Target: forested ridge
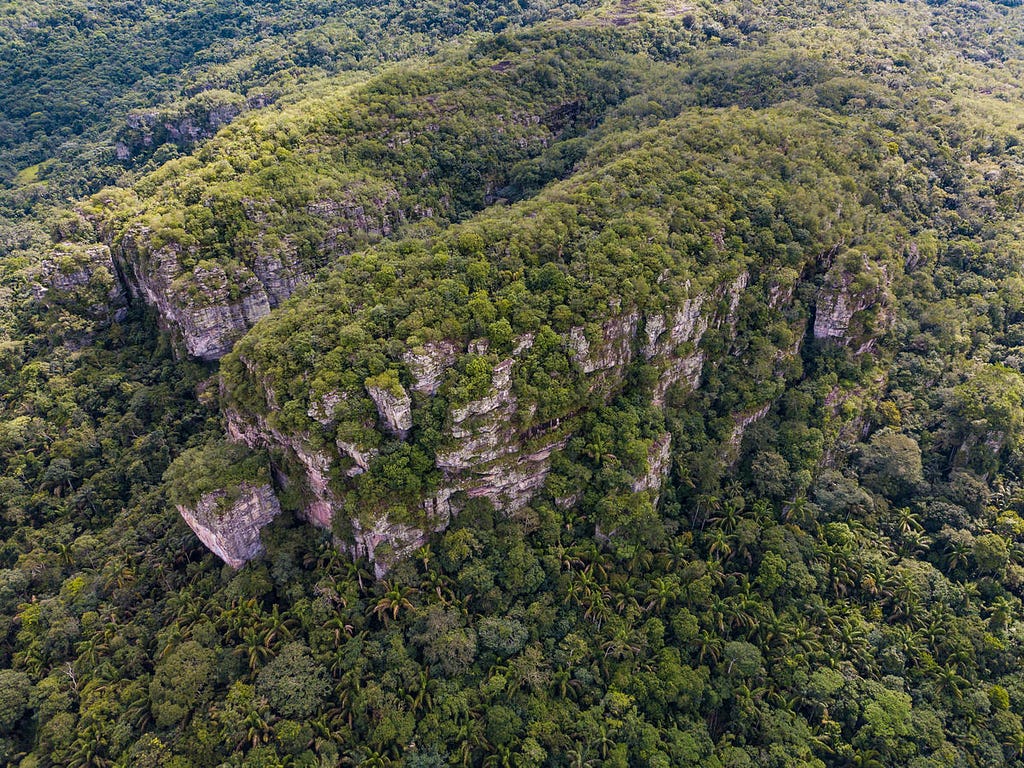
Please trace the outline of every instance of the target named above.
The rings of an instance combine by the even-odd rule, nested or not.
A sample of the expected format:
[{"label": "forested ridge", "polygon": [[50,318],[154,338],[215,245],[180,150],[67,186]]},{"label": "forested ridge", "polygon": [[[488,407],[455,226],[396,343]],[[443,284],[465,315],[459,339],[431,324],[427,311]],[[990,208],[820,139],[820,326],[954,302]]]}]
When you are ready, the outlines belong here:
[{"label": "forested ridge", "polygon": [[[1024,761],[1024,487],[1021,482],[1024,423],[1024,88],[1024,9],[998,2],[797,2],[760,3],[486,4],[340,6],[8,3],[0,14],[3,167],[0,289],[0,762],[20,766],[1000,766]],[[221,513],[258,485],[272,487],[283,511],[262,532],[263,553],[235,571],[206,550],[176,511],[213,495]],[[221,361],[187,354],[211,308],[248,312],[258,295],[266,307],[239,320]],[[482,484],[522,453],[547,461],[537,486],[505,508]],[[396,526],[435,530],[410,552],[356,546],[383,514]],[[302,520],[323,499],[338,503],[329,530]],[[413,365],[437,348],[450,355],[435,381]],[[322,488],[311,487],[305,451],[328,456]],[[445,527],[424,512],[442,490],[454,511]],[[171,136],[185,114],[202,130]]]}]

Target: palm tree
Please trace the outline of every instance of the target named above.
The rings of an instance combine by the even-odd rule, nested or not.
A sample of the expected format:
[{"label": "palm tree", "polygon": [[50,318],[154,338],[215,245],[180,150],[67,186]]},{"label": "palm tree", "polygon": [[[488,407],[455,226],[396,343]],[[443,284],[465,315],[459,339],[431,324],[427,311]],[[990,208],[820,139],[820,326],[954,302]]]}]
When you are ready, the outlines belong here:
[{"label": "palm tree", "polygon": [[643,642],[638,638],[636,633],[627,624],[620,624],[615,630],[611,638],[602,644],[605,657],[620,660],[633,657],[643,649]]},{"label": "palm tree", "polygon": [[429,569],[424,575],[420,586],[421,590],[436,594],[439,602],[443,605],[446,605],[454,599],[454,593],[451,587],[451,581],[447,576],[437,569]]},{"label": "palm tree", "polygon": [[700,630],[697,635],[696,642],[699,648],[698,658],[700,663],[704,663],[706,657],[715,663],[720,659],[724,644],[722,637],[718,634],[704,630]]},{"label": "palm tree", "polygon": [[850,768],[886,768],[886,764],[882,761],[882,756],[877,750],[871,749],[858,749],[849,761]]},{"label": "palm tree", "polygon": [[388,619],[386,614],[391,613],[391,619],[396,619],[400,611],[404,609],[414,611],[414,607],[409,598],[417,592],[416,588],[404,586],[386,580],[383,584],[384,593],[375,606],[371,611],[379,617],[387,624]]},{"label": "palm tree", "polygon": [[339,615],[333,615],[323,623],[323,628],[329,631],[334,643],[335,650],[341,646],[343,638],[348,639],[352,637],[354,632],[354,626],[346,621]]},{"label": "palm tree", "polygon": [[999,595],[991,600],[988,606],[989,622],[990,627],[996,632],[1001,632],[1006,629],[1010,620],[1017,612],[1019,608],[1019,601],[1014,598],[1004,595]]},{"label": "palm tree", "polygon": [[568,751],[569,763],[570,768],[592,768],[595,764],[593,760],[589,758],[589,750],[581,744],[577,742],[573,748]]},{"label": "palm tree", "polygon": [[257,746],[261,743],[268,743],[273,735],[273,729],[267,721],[259,711],[254,709],[249,711],[243,721],[245,728],[245,735],[243,743],[247,743],[253,747]]},{"label": "palm tree", "polygon": [[499,745],[493,752],[485,757],[483,764],[484,768],[514,768],[514,762],[515,754],[512,748],[506,745]]},{"label": "palm tree", "polygon": [[660,613],[678,600],[681,590],[678,577],[672,575],[665,577],[657,577],[653,579],[646,595],[644,608],[649,612],[655,610]]},{"label": "palm tree", "polygon": [[234,654],[245,656],[250,670],[253,674],[271,657],[272,653],[256,630],[251,627],[242,631],[241,644],[235,647]]},{"label": "palm tree", "polygon": [[429,666],[422,668],[418,677],[406,695],[406,701],[411,712],[415,713],[422,709],[429,711],[433,710],[433,692],[437,686],[436,682],[431,678]]},{"label": "palm tree", "polygon": [[967,685],[968,681],[957,673],[956,669],[952,665],[947,665],[938,668],[937,672],[936,687],[940,692],[948,692],[952,694],[955,699],[959,700],[963,698],[963,687]]},{"label": "palm tree", "polygon": [[943,561],[947,572],[951,573],[967,566],[973,549],[969,543],[959,538],[949,538],[946,543],[945,550],[943,554]]},{"label": "palm tree", "polygon": [[610,748],[615,745],[614,740],[610,738],[607,723],[603,722],[598,725],[594,742],[591,744],[591,748],[596,748],[596,750],[602,760],[607,759]]},{"label": "palm tree", "polygon": [[261,625],[264,645],[268,648],[274,648],[280,640],[290,640],[293,634],[291,628],[296,622],[294,618],[284,617],[280,614],[279,607],[275,603],[270,614],[265,616]]},{"label": "palm tree", "polygon": [[722,562],[727,561],[733,555],[732,536],[722,529],[716,528],[707,534],[708,548],[708,555]]}]

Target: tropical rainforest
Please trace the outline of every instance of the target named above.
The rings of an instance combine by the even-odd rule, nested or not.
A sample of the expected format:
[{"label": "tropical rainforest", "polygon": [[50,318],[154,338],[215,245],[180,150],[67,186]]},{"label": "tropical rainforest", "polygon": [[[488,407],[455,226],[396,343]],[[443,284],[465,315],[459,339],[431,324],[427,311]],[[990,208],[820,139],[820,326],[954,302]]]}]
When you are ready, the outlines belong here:
[{"label": "tropical rainforest", "polygon": [[0,763],[27,768],[354,766],[971,768],[1022,764],[1024,754],[1024,8],[1009,0],[585,0],[304,2],[5,0],[0,15]]}]

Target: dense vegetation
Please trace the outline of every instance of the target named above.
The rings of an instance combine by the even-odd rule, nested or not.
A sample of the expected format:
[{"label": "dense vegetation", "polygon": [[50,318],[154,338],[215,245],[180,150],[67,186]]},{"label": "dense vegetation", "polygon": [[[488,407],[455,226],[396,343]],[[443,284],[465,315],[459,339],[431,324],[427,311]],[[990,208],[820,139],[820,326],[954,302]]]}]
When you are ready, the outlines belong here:
[{"label": "dense vegetation", "polygon": [[163,161],[196,144],[240,112],[270,103],[327,74],[370,72],[383,63],[435,52],[441,44],[470,31],[498,31],[553,16],[573,17],[580,9],[575,3],[430,3],[413,7],[397,2],[340,3],[332,2],[149,2],[56,3],[17,0],[0,9],[0,43],[6,52],[0,63],[0,85],[5,93],[0,109],[0,176],[5,188],[0,200],[8,214],[31,207],[39,200],[62,200],[66,194],[81,194],[118,178],[125,167],[137,167],[151,158]]},{"label": "dense vegetation", "polygon": [[[33,138],[4,150],[15,171],[43,159],[62,169],[61,135],[108,141],[127,107],[177,101],[189,84],[239,71],[237,94],[273,83],[284,104],[242,118],[206,145],[74,208],[34,209],[3,229],[0,304],[0,754],[12,766],[494,765],[499,766],[997,766],[1024,760],[1021,600],[1024,596],[1024,335],[1021,10],[1004,4],[952,2],[704,4],[692,8],[616,6],[482,39],[356,85],[325,74],[432,47],[458,32],[548,16],[540,6],[421,8],[422,31],[390,7],[249,9],[237,23],[215,5],[137,13],[157,38],[191,39],[124,62],[105,56],[88,87],[98,98],[32,118],[22,103],[55,95],[77,72],[44,65],[79,34],[144,36],[100,7],[64,22],[45,6],[7,5],[3,33],[55,18],[48,44],[18,47],[4,121],[42,120]],[[331,536],[285,514],[263,532],[268,555],[235,573],[206,552],[172,508],[207,490],[265,477],[263,465],[223,444],[220,405],[264,412],[278,427],[334,441],[307,413],[311,391],[393,381],[403,349],[434,338],[490,338],[492,355],[469,356],[438,395],[457,404],[478,395],[497,357],[525,331],[537,334],[532,363],[513,386],[542,420],[572,413],[576,435],[557,456],[545,490],[510,518],[475,499],[447,529],[380,580],[338,551]],[[202,202],[245,200],[264,206],[266,230],[336,262],[244,338],[222,367],[176,357],[176,341],[138,301],[125,308],[112,271],[94,267],[101,201],[116,198],[124,218],[182,216],[164,233],[208,260],[245,258],[257,224],[227,204],[205,221]],[[700,343],[708,359],[700,389],[675,388],[662,408],[650,407],[651,371],[634,364],[609,400],[594,401],[558,341],[570,327],[595,321],[611,299],[645,309],[663,307],[743,270],[752,273],[735,329],[711,328]],[[438,220],[321,250],[324,234],[306,212],[319,177],[290,153],[334,160],[322,176],[332,190],[363,179],[416,178],[447,149],[454,154],[436,190],[412,186],[402,206],[453,200]],[[535,115],[590,93],[573,128],[518,156],[487,130],[468,140],[466,115],[502,114],[477,105],[505,89]],[[436,122],[427,105],[455,79],[451,133],[401,151],[336,156],[353,115],[373,127],[391,93],[405,125]],[[425,459],[440,447],[441,423],[418,422],[409,444],[387,439],[360,499],[432,482]],[[815,297],[843,285],[872,299],[844,340],[813,339]],[[671,475],[660,494],[633,492],[654,438],[672,433]],[[321,36],[334,41],[323,56],[262,69],[232,50],[294,51]],[[85,191],[113,178],[108,166],[85,159],[75,170]],[[358,62],[346,62],[335,20],[362,40]],[[332,429],[365,430],[365,400]],[[769,406],[734,444],[736,415]],[[137,92],[109,73],[148,74]],[[251,373],[278,396],[270,410]]]}]

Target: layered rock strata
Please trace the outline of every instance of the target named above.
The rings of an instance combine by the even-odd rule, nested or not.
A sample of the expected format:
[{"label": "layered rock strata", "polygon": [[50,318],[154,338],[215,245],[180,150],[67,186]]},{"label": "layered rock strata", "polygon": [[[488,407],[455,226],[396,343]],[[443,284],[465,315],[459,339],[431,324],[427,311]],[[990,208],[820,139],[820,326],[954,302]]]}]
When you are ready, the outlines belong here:
[{"label": "layered rock strata", "polygon": [[[565,447],[579,425],[574,412],[539,421],[536,402],[523,402],[517,390],[517,376],[533,354],[536,334],[525,334],[513,340],[509,354],[491,365],[488,391],[467,402],[448,403],[441,443],[433,457],[441,483],[421,497],[412,518],[393,519],[384,508],[346,520],[353,555],[369,557],[381,572],[394,559],[422,544],[433,531],[445,529],[451,518],[472,498],[486,498],[499,510],[508,514],[527,506],[545,484],[554,454]],[[613,307],[611,316],[596,324],[572,327],[563,337],[562,350],[570,362],[572,379],[580,381],[589,398],[607,402],[624,387],[630,363],[640,361],[657,371],[651,401],[660,406],[672,386],[698,387],[706,358],[699,345],[708,328],[733,328],[740,296],[750,280],[745,272],[714,289],[692,296],[673,308],[645,313]],[[348,408],[366,397],[379,417],[379,430],[394,439],[413,441],[420,416],[434,398],[452,394],[446,388],[447,372],[467,355],[495,359],[486,339],[476,339],[460,348],[452,339],[413,346],[398,355],[402,385],[377,386],[372,380],[361,390],[333,391],[310,398],[305,410],[330,431],[337,408]],[[326,445],[307,434],[286,433],[272,426],[267,416],[227,410],[229,434],[255,448],[268,447],[286,452],[301,471],[300,481],[307,494],[303,515],[314,524],[326,527],[345,505],[348,483],[357,483],[381,452],[377,446],[337,438]],[[671,461],[671,440],[667,432],[651,442],[647,472],[636,479],[633,490],[657,500]],[[272,392],[264,384],[258,385],[273,412]]]},{"label": "layered rock strata", "polygon": [[264,551],[259,531],[281,513],[280,504],[270,485],[256,486],[244,483],[232,494],[222,490],[203,495],[194,506],[177,505],[177,509],[185,521],[207,547],[231,567],[238,568]]}]

